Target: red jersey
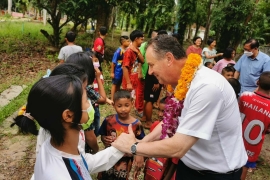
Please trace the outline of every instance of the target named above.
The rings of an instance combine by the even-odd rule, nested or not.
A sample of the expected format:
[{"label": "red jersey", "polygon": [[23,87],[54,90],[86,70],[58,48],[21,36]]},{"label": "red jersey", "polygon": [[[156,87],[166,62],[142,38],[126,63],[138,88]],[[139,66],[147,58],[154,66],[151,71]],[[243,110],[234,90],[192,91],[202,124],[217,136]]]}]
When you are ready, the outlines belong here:
[{"label": "red jersey", "polygon": [[105,47],[104,40],[103,39],[99,37],[100,38],[97,38],[94,42],[94,47],[93,47],[95,52],[97,52],[103,55],[104,55],[104,51]]},{"label": "red jersey", "polygon": [[[134,51],[129,48],[125,51],[123,58],[122,67],[126,67],[128,70],[129,77],[132,85],[133,89],[136,89],[138,80],[138,64],[137,55]],[[126,89],[127,85],[126,78],[125,80],[124,74],[122,80],[122,85],[123,89]],[[139,49],[138,50],[139,52]]]},{"label": "red jersey", "polygon": [[244,92],[241,96],[239,101],[239,105],[242,121],[242,127],[244,144],[247,152],[248,157],[248,161],[253,162],[257,160],[261,150],[265,136],[265,134],[270,124],[270,98],[263,95],[258,92]]}]

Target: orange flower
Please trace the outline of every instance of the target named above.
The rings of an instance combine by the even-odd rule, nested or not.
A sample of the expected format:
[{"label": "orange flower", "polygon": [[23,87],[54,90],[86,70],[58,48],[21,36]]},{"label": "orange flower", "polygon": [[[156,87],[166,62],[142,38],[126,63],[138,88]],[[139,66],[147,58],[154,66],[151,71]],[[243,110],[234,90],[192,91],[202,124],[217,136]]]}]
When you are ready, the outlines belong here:
[{"label": "orange flower", "polygon": [[174,90],[171,85],[167,85],[167,90],[169,93],[173,93],[174,91]]},{"label": "orange flower", "polygon": [[190,86],[190,84],[194,77],[199,67],[202,62],[202,58],[197,54],[194,54],[192,53],[188,55],[188,58],[181,72],[180,78],[178,81],[178,85],[176,86],[174,96],[180,101],[184,100],[184,97],[185,99],[187,93]]}]

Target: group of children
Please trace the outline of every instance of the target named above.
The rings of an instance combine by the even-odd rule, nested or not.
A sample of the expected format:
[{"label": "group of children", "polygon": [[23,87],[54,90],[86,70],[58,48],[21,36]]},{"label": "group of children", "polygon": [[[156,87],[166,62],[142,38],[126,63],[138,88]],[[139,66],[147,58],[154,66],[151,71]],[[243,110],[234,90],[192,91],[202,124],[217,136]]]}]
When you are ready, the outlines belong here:
[{"label": "group of children", "polygon": [[[41,79],[32,87],[27,100],[27,105],[22,108],[12,125],[17,124],[22,132],[38,135],[36,149],[37,155],[33,179],[91,179],[90,173],[98,173],[98,179],[102,180],[119,179],[138,179],[142,173],[146,180],[163,179],[174,179],[177,159],[157,158],[146,158],[139,156],[134,156],[125,155],[110,145],[122,132],[127,132],[130,123],[137,139],[142,139],[145,135],[143,125],[140,120],[130,115],[135,100],[136,115],[143,116],[145,94],[143,89],[148,67],[142,67],[146,60],[142,53],[143,49],[139,49],[144,39],[143,33],[137,30],[133,31],[129,36],[121,36],[120,41],[121,45],[114,54],[111,66],[112,87],[111,92],[111,100],[107,98],[103,85],[101,68],[100,64],[103,60],[105,45],[104,41],[107,31],[102,27],[100,31],[100,37],[96,39],[92,52],[84,52],[74,44],[75,34],[71,32],[66,33],[67,48],[61,49],[59,58],[63,64],[56,67],[51,73],[49,77]],[[243,93],[239,99],[239,105],[243,118],[243,136],[249,160],[244,168],[242,180],[245,179],[247,168],[254,168],[260,152],[264,138],[270,127],[270,95],[270,72],[264,72],[258,82],[258,88],[256,92]],[[232,59],[235,49],[227,48],[223,55],[224,59],[215,65],[213,69],[222,74],[234,88],[237,98],[240,91],[240,84],[233,76],[234,71]],[[114,107],[116,114],[108,115],[99,128],[100,116],[98,105],[107,102]],[[146,127],[152,131],[157,124],[162,120],[166,96],[159,101],[159,120]],[[97,140],[99,134],[106,149],[99,152]],[[72,54],[68,54],[70,49],[74,50]],[[35,125],[40,124],[40,129]]]}]

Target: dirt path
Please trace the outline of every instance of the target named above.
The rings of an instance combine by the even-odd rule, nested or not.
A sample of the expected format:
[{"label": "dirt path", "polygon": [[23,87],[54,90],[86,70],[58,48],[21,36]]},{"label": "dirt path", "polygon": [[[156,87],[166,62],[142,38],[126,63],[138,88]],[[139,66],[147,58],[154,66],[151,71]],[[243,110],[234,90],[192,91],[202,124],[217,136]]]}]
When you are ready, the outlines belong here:
[{"label": "dirt path", "polygon": [[18,128],[16,127],[10,128],[10,124],[13,122],[13,118],[17,115],[16,111],[12,116],[6,119],[0,126],[0,145],[1,143],[0,150],[0,180],[29,180],[33,174],[33,170],[35,161],[35,153],[36,137],[31,135],[24,135],[18,132]]}]

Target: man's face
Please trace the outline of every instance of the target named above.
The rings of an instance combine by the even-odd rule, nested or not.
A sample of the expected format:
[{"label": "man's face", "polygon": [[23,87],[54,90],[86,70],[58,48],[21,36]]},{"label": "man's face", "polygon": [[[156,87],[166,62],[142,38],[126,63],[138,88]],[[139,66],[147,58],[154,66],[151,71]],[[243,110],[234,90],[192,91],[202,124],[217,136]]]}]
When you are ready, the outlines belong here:
[{"label": "man's face", "polygon": [[255,54],[254,53],[256,53],[258,50],[258,48],[253,48],[252,50],[251,45],[251,43],[247,44],[244,45],[244,50],[250,52],[252,52],[253,54],[251,57]]},{"label": "man's face", "polygon": [[148,73],[151,75],[155,75],[159,82],[159,83],[164,84],[171,84],[166,80],[169,78],[168,75],[168,71],[167,69],[168,65],[166,63],[165,56],[164,59],[159,59],[157,58],[153,49],[151,45],[149,48],[148,46],[146,53],[146,57],[149,67]]},{"label": "man's face", "polygon": [[224,72],[223,75],[228,81],[229,78],[233,78],[234,75],[233,72]]}]

